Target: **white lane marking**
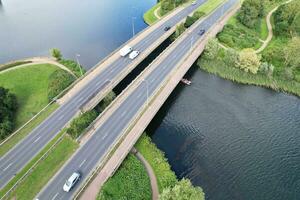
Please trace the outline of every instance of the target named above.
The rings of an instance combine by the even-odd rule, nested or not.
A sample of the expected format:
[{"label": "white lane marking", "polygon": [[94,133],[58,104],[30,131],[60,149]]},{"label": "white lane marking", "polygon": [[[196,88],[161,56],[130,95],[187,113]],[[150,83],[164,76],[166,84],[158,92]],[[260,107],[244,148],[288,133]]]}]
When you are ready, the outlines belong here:
[{"label": "white lane marking", "polygon": [[41,136],[37,138],[33,143],[37,142],[41,137]]},{"label": "white lane marking", "polygon": [[103,141],[107,136],[109,134],[106,133],[102,138]]},{"label": "white lane marking", "polygon": [[138,94],[137,98],[140,98],[142,94],[141,92],[140,94]]},{"label": "white lane marking", "polygon": [[51,199],[54,200],[59,194],[60,193],[56,193],[54,197]]},{"label": "white lane marking", "polygon": [[87,159],[83,160],[79,166],[80,169],[86,161],[86,160]]},{"label": "white lane marking", "polygon": [[154,78],[150,80],[150,84],[151,83],[155,81],[155,78]]},{"label": "white lane marking", "polygon": [[125,111],[121,114],[122,118],[126,113],[126,111]]},{"label": "white lane marking", "polygon": [[7,167],[2,170],[5,171],[14,163],[10,163]]},{"label": "white lane marking", "polygon": [[64,117],[64,116],[62,113],[61,116],[57,119],[60,120]]},{"label": "white lane marking", "polygon": [[98,86],[103,82],[99,82],[95,85]]},{"label": "white lane marking", "polygon": [[113,72],[117,69],[113,68],[113,69],[109,71],[112,72]]}]

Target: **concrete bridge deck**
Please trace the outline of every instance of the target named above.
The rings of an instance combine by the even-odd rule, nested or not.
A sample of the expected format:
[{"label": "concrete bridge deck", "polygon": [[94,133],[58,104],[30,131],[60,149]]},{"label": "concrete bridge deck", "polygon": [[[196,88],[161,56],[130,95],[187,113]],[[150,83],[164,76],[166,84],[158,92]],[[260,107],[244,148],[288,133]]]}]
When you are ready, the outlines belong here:
[{"label": "concrete bridge deck", "polygon": [[[99,171],[99,175],[94,181],[98,180],[98,187],[111,176],[121,163],[148,124],[178,83],[182,77],[202,52],[209,37],[214,36],[223,26],[225,21],[235,12],[239,5],[237,0],[229,0],[210,15],[201,21],[193,25],[190,30],[186,32],[164,52],[120,95],[99,118],[91,136],[64,166],[38,196],[41,199],[52,199],[54,196],[61,199],[70,199],[80,192],[89,181],[93,174]],[[64,193],[61,187],[66,179],[72,172],[78,170],[82,172],[82,180],[74,189],[71,193]],[[200,36],[198,33],[200,29],[208,30],[204,36]],[[90,190],[86,190],[88,194]],[[83,165],[80,164],[85,161]]]}]

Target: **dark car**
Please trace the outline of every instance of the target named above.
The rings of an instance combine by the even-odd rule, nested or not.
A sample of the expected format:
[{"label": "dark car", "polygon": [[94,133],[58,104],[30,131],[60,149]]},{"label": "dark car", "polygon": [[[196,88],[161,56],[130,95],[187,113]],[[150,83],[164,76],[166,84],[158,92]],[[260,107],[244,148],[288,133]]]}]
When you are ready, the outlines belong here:
[{"label": "dark car", "polygon": [[166,26],[164,29],[164,31],[166,31],[170,30],[171,27],[170,26]]},{"label": "dark car", "polygon": [[202,36],[205,32],[204,28],[203,30],[202,28],[198,33],[198,35]]}]

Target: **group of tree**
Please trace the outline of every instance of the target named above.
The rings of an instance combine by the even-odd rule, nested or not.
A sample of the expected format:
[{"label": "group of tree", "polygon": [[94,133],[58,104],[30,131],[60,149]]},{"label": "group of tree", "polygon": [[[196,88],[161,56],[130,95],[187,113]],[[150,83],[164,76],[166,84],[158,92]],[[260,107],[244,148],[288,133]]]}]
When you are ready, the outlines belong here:
[{"label": "group of tree", "polygon": [[13,131],[14,125],[14,121],[15,113],[17,109],[17,100],[15,95],[9,92],[9,90],[2,87],[0,87],[0,139],[3,139],[9,135]]},{"label": "group of tree", "polygon": [[289,36],[291,37],[300,36],[300,1],[296,0],[284,5],[280,6],[274,14],[274,22],[275,26],[274,29],[274,33],[279,36]]},{"label": "group of tree", "polygon": [[203,200],[205,199],[205,195],[203,191],[200,187],[195,187],[191,184],[190,180],[186,179],[182,179],[181,181],[177,182],[177,184],[173,187],[164,189],[162,193],[159,197],[159,200]]},{"label": "group of tree", "polygon": [[264,7],[265,0],[245,0],[242,5],[240,10],[237,16],[237,19],[244,25],[249,28],[253,28],[265,14],[265,5]]}]

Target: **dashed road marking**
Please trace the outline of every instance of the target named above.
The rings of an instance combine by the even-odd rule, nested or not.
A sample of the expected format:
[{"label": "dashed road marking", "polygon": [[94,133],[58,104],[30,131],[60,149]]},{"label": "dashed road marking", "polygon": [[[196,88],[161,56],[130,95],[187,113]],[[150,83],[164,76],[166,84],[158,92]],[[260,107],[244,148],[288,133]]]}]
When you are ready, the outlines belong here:
[{"label": "dashed road marking", "polygon": [[7,167],[2,170],[5,171],[14,163],[10,163]]}]

